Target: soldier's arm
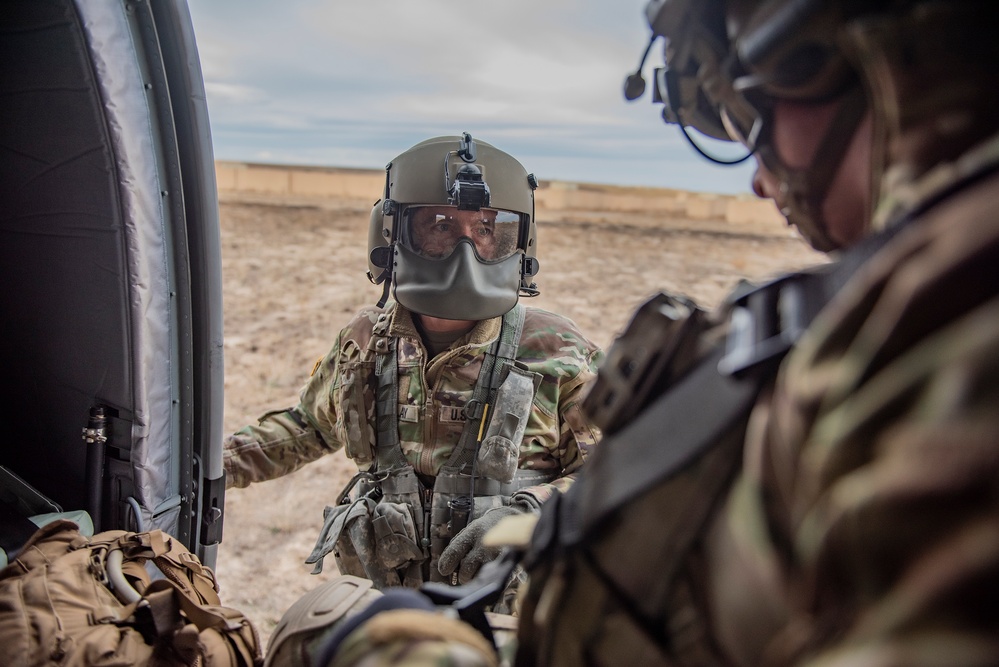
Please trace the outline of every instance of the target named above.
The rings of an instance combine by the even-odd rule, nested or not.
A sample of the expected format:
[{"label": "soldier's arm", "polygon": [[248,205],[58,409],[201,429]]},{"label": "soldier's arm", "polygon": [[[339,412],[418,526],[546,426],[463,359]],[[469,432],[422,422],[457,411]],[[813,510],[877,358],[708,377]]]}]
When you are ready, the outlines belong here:
[{"label": "soldier's arm", "polygon": [[256,424],[249,425],[229,436],[224,443],[224,465],[226,473],[226,486],[240,488],[256,482],[274,479],[294,471],[326,454],[339,450],[343,445],[335,435],[336,410],[329,397],[333,395],[339,347],[339,339],[329,354],[318,363],[302,390],[299,404],[295,407],[271,411],[260,417]]},{"label": "soldier's arm", "polygon": [[335,450],[317,429],[310,426],[299,405],[293,408],[269,412],[262,416],[256,424],[247,426],[226,438],[223,453],[227,487],[244,487],[252,483],[276,478],[292,472],[330,452]]},{"label": "soldier's arm", "polygon": [[[768,648],[788,652],[787,664],[930,665],[938,655],[950,664],[985,664],[999,655],[999,615],[993,597],[999,564],[999,463],[995,435],[999,430],[999,389],[993,372],[999,365],[999,344],[981,333],[990,330],[970,317],[963,327],[951,325],[922,346],[930,353],[901,355],[844,400],[824,407],[801,447],[765,446],[751,439],[746,458],[749,464],[727,506],[726,526],[735,548],[728,554],[749,554],[731,564],[743,585],[713,605],[718,610],[737,609],[736,595],[763,598],[767,590],[751,589],[746,581],[790,582],[771,590],[795,590],[801,597],[784,596],[787,629]],[[784,443],[779,434],[794,433],[796,412],[781,409],[801,399],[825,369],[812,362],[810,375],[804,365],[789,367],[787,389],[774,399],[768,442]],[[728,627],[753,627],[747,620],[730,611]],[[857,374],[869,366],[856,363]]]},{"label": "soldier's arm", "polygon": [[558,443],[556,449],[552,454],[561,466],[561,474],[554,481],[523,489],[515,494],[515,498],[538,508],[554,494],[568,490],[600,437],[600,430],[590,423],[581,408],[582,397],[589,382],[594,378],[597,366],[603,358],[603,352],[597,348],[580,349],[581,358],[586,360],[579,366],[578,372],[560,387],[557,413]]}]

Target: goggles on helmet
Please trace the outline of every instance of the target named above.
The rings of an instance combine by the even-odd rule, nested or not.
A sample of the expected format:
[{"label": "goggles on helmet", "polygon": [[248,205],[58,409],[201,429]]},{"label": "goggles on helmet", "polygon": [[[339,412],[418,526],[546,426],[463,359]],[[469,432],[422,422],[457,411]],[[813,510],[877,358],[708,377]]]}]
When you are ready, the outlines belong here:
[{"label": "goggles on helmet", "polygon": [[521,214],[506,210],[491,208],[481,208],[477,210],[461,210],[456,206],[427,205],[423,206],[410,206],[403,213],[403,223],[399,241],[408,249],[427,259],[446,259],[463,239],[470,242],[479,261],[490,263],[505,260],[518,251],[523,219]]}]

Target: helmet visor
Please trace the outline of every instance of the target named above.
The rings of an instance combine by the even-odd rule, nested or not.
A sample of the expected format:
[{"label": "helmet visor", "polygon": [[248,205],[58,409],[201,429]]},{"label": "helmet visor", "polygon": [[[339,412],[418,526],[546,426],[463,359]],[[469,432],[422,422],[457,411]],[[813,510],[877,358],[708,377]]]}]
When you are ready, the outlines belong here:
[{"label": "helmet visor", "polygon": [[401,241],[407,248],[427,259],[443,259],[448,257],[462,239],[469,239],[479,260],[487,262],[501,261],[517,253],[523,218],[521,214],[501,209],[483,208],[477,211],[459,210],[454,206],[410,206],[404,211]]}]

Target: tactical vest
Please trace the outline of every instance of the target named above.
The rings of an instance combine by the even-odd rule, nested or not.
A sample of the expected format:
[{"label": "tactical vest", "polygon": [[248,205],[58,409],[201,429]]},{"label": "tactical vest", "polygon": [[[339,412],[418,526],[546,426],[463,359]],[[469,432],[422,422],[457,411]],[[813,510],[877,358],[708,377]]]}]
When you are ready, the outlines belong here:
[{"label": "tactical vest", "polygon": [[340,572],[372,580],[377,588],[400,586],[417,587],[425,581],[444,581],[437,568],[437,560],[455,534],[490,509],[508,504],[515,491],[550,481],[556,476],[550,472],[518,469],[520,444],[541,377],[515,361],[525,317],[525,308],[518,304],[503,317],[500,334],[485,354],[471,398],[462,409],[465,423],[458,443],[429,488],[405,458],[399,442],[399,399],[397,339],[388,335],[389,315],[383,312],[374,325],[370,347],[375,353],[376,445],[373,468],[356,474],[334,504],[325,508],[323,526],[314,549],[305,562],[317,564],[314,572],[321,572],[323,557],[333,552]]}]

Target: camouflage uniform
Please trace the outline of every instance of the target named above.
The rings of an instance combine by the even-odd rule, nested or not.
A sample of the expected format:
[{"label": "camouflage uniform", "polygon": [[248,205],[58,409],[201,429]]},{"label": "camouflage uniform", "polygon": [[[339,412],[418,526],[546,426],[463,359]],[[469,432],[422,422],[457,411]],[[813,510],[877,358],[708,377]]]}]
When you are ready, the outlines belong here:
[{"label": "camouflage uniform", "polygon": [[[825,307],[754,402],[746,431],[643,494],[572,552],[548,551],[535,560],[521,618],[518,664],[767,665],[995,665],[999,659],[999,397],[999,218],[999,142],[994,49],[972,46],[951,62],[953,44],[919,40],[920,52],[874,20],[852,33],[868,80],[880,83],[876,103],[888,126],[890,154],[874,226],[901,225],[885,246],[872,255]],[[559,503],[569,500],[615,458],[628,458],[630,442],[604,442],[583,478]],[[674,559],[678,535],[670,531],[701,504],[711,515],[682,556]],[[448,664],[445,644],[433,662],[399,661],[391,664]],[[701,491],[720,485],[717,503]],[[570,520],[558,525],[558,531],[579,530]],[[938,23],[926,22],[929,37],[939,34]],[[966,40],[992,39],[980,30]]]},{"label": "camouflage uniform", "polygon": [[[455,445],[465,423],[461,410],[470,395],[486,349],[499,333],[500,317],[479,322],[467,335],[430,361],[408,311],[391,303],[384,310],[372,307],[361,310],[338,335],[332,349],[319,363],[301,393],[301,402],[293,409],[266,413],[256,425],[248,426],[228,438],[224,452],[228,486],[240,487],[281,476],[342,447],[363,471],[370,466],[375,432],[373,390],[370,381],[371,352],[368,347],[373,327],[382,312],[389,314],[389,335],[399,337],[399,365],[400,441],[406,457],[420,475],[435,476]],[[593,375],[601,353],[569,319],[540,309],[528,308],[517,360],[542,376],[520,451],[521,469],[552,471],[559,479],[528,490],[541,504],[555,489],[566,489],[599,436],[579,411],[582,388]]]},{"label": "camouflage uniform", "polygon": [[[804,656],[821,664],[986,664],[999,658],[999,609],[992,598],[999,589],[999,449],[999,375],[999,285],[994,278],[999,260],[999,219],[993,209],[999,181],[994,174],[940,203],[900,232],[823,315],[782,370],[774,393],[762,401],[746,447],[744,470],[714,528],[710,557],[719,636],[730,640],[729,650],[744,664],[789,664]],[[942,166],[906,189],[937,194],[963,172],[999,158],[997,138],[942,179],[951,166]]]},{"label": "camouflage uniform", "polygon": [[[669,555],[673,514],[692,512],[694,502],[675,507],[676,494],[709,486],[705,465],[689,469],[632,504],[586,548],[588,555],[546,562],[530,572],[533,587],[521,618],[537,664],[750,665],[885,665],[994,664],[999,654],[999,608],[993,603],[999,588],[999,411],[999,288],[994,267],[999,266],[999,219],[992,210],[999,191],[999,137],[891,193],[889,200],[917,207],[975,173],[985,173],[911,222],[877,253],[820,315],[753,408],[738,474],[714,518],[673,573],[654,559]],[[662,536],[635,541],[636,530],[657,523]],[[608,595],[598,582],[612,580],[616,595]],[[649,633],[637,631],[636,616],[642,618]]]},{"label": "camouflage uniform", "polygon": [[[478,322],[471,331],[434,359],[429,358],[408,310],[392,303],[385,310],[373,307],[360,311],[338,336],[332,349],[319,363],[303,389],[299,405],[292,409],[272,412],[227,439],[225,462],[229,485],[238,487],[283,475],[342,447],[363,472],[373,467],[376,435],[374,361],[381,338],[375,331],[397,341],[399,441],[406,460],[429,488],[455,447],[466,424],[462,409],[470,397],[487,349],[500,333],[501,317]],[[519,501],[537,509],[554,491],[567,489],[599,436],[580,412],[579,402],[584,385],[592,376],[602,353],[566,318],[537,308],[525,308],[525,322],[515,359],[540,378],[519,450],[519,470],[535,472],[542,482],[516,491]],[[476,501],[476,516],[489,509]],[[496,497],[494,504],[504,504],[510,500]]]},{"label": "camouflage uniform", "polygon": [[[855,33],[871,80],[895,82],[878,101],[893,121],[890,159],[874,227],[899,224],[897,233],[861,267],[812,323],[752,410],[739,466],[719,508],[674,572],[664,569],[674,535],[666,533],[657,547],[628,538],[635,525],[670,521],[669,493],[707,483],[704,465],[682,472],[621,512],[623,516],[585,548],[586,555],[545,564],[530,573],[540,584],[522,618],[531,642],[531,664],[760,665],[993,665],[999,656],[999,400],[999,215],[999,140],[996,107],[982,100],[982,81],[954,75],[967,65],[947,63],[948,53],[933,52],[937,68],[912,70],[905,50],[864,50],[865,40],[885,40],[874,23],[870,34]],[[963,125],[944,142],[942,135],[942,108],[961,108]],[[614,581],[600,594],[586,587],[601,578]],[[608,461],[594,460],[587,476]]]}]

